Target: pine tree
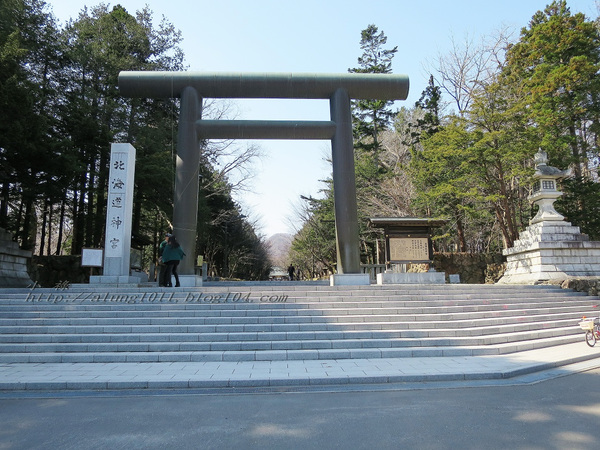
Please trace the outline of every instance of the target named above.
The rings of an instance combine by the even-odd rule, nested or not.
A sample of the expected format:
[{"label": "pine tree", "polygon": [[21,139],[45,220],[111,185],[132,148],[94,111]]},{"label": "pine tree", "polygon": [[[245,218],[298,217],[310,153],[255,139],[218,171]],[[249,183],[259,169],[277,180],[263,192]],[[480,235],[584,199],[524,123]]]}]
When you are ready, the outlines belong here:
[{"label": "pine tree", "polygon": [[422,138],[430,137],[441,129],[440,108],[441,110],[441,88],[435,84],[433,75],[430,75],[428,85],[417,102],[415,102],[415,108],[423,113],[416,115],[416,120],[407,124],[406,135],[411,139],[404,144],[412,146],[417,145]]},{"label": "pine tree", "polygon": [[416,125],[420,134],[425,134],[426,136],[430,136],[436,133],[440,128],[441,88],[435,85],[433,75],[430,75],[428,86],[423,92],[419,100],[415,103],[415,107],[422,109],[424,112],[424,116],[417,121]]},{"label": "pine tree", "polygon": [[[355,148],[374,154],[375,162],[377,162],[377,154],[380,149],[380,141],[378,135],[390,125],[396,113],[391,108],[394,101],[382,100],[355,100],[353,104],[353,124],[355,143]],[[374,25],[369,25],[361,34],[360,46],[363,51],[362,56],[358,58],[359,68],[348,69],[350,73],[376,73],[387,74],[392,73],[392,60],[397,50],[397,46],[391,49],[384,49],[388,37]]]},{"label": "pine tree", "polygon": [[558,167],[573,164],[576,177],[585,173],[587,154],[591,143],[586,139],[590,130],[598,127],[597,118],[600,112],[600,79],[597,74],[600,70],[600,34],[595,23],[587,20],[581,12],[572,16],[565,0],[552,2],[544,11],[538,11],[533,17],[528,27],[522,29],[520,41],[507,52],[507,62],[503,75],[508,82],[520,86],[521,91],[526,93],[521,109],[528,111],[539,132],[540,144]]}]

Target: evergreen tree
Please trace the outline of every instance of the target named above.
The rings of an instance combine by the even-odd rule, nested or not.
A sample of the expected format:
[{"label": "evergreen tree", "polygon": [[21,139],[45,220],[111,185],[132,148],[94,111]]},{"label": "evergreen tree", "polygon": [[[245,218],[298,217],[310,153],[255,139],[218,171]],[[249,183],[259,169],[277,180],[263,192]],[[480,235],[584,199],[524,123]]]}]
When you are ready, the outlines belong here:
[{"label": "evergreen tree", "polygon": [[[164,212],[170,217],[173,160],[168,149],[173,147],[171,128],[175,122],[173,101],[155,100],[122,100],[117,88],[118,73],[122,70],[136,70],[151,69],[176,70],[181,67],[182,55],[177,46],[181,38],[179,32],[163,24],[158,31],[152,25],[151,14],[147,8],[134,17],[118,4],[110,12],[105,4],[90,9],[84,9],[76,21],[69,23],[63,33],[63,40],[70,70],[61,78],[65,98],[62,114],[63,133],[69,138],[69,151],[78,162],[80,169],[73,183],[72,213],[74,225],[71,252],[77,254],[83,246],[98,246],[102,244],[110,146],[111,142],[127,141],[137,148],[135,204],[134,208],[133,235],[140,235],[144,204],[147,200],[168,209]],[[164,56],[172,51],[176,57]]]},{"label": "evergreen tree", "polygon": [[53,99],[56,95],[52,79],[53,71],[59,64],[58,51],[55,43],[58,32],[44,2],[35,0],[9,0],[0,4],[0,182],[1,189],[0,212],[0,225],[17,235],[23,248],[31,249],[35,247],[37,224],[36,201],[56,198],[56,172],[60,169],[61,155],[57,148],[57,137],[54,132]]},{"label": "evergreen tree", "polygon": [[[111,142],[129,142],[137,149],[133,220],[133,244],[154,244],[154,251],[143,256],[146,265],[156,259],[156,247],[165,230],[169,228],[173,197],[174,155],[173,128],[177,122],[177,100],[123,99],[117,90],[117,77],[120,70],[183,70],[183,54],[178,46],[182,35],[165,19],[155,26],[148,6],[132,16],[120,4],[110,10],[103,4],[83,11],[62,30],[57,28],[53,16],[46,11],[46,3],[40,0],[6,0],[0,3],[0,225],[17,235],[23,247],[33,249],[38,238],[40,255],[68,251],[77,255],[82,246],[103,246],[109,151]],[[232,225],[224,237],[219,227],[224,216],[243,218],[231,197],[232,190],[224,172],[218,173],[213,167],[219,160],[219,154],[208,150],[203,156],[200,170],[204,177],[199,208],[203,215],[199,232],[204,250],[211,240],[222,255],[225,248],[228,253],[229,273],[245,278],[262,279],[268,277],[269,265],[262,237],[257,235],[252,224],[243,219]],[[258,155],[257,150],[239,157],[238,166]]]},{"label": "evergreen tree", "polygon": [[589,236],[591,240],[600,240],[600,183],[588,179],[574,178],[569,178],[561,181],[561,189],[564,195],[556,201],[555,206],[558,212],[564,215],[571,222],[580,227],[581,231]]},{"label": "evergreen tree", "polygon": [[413,125],[415,131],[411,133],[417,143],[420,139],[421,135],[428,137],[431,136],[440,130],[441,88],[435,85],[433,75],[430,76],[427,88],[423,91],[419,100],[415,103],[415,107],[424,110],[424,115],[417,120],[416,124]]},{"label": "evergreen tree", "polygon": [[526,109],[538,131],[540,144],[557,166],[573,165],[577,177],[585,173],[588,150],[596,151],[586,137],[598,127],[597,118],[600,111],[600,79],[598,75],[600,68],[600,34],[595,23],[587,20],[581,12],[572,16],[565,0],[554,1],[543,11],[538,11],[533,17],[528,27],[522,29],[520,40],[507,52],[507,63],[503,73],[508,83],[519,85],[522,92],[527,93],[523,99],[522,110]]},{"label": "evergreen tree", "polygon": [[336,240],[334,220],[333,193],[331,186],[331,180],[327,181],[328,188],[323,190],[324,198],[318,199],[304,197],[305,207],[302,218],[304,224],[293,239],[291,251],[291,259],[298,272],[310,274],[310,278],[318,278],[325,273],[335,273],[337,257],[336,252]]},{"label": "evergreen tree", "polygon": [[[596,209],[592,202],[596,195],[593,176],[589,169],[597,163],[600,102],[600,34],[596,23],[588,20],[580,13],[572,15],[565,1],[554,1],[542,11],[538,11],[533,17],[527,28],[523,28],[519,42],[508,50],[506,66],[502,73],[504,82],[523,92],[522,101],[518,108],[530,119],[530,130],[536,133],[535,140],[549,155],[551,165],[563,168],[572,167],[576,180],[563,182],[564,198],[558,203],[564,212],[567,219],[593,235],[597,234]],[[530,147],[530,159],[536,150]]]},{"label": "evergreen tree", "polygon": [[[442,127],[432,113],[416,123],[423,128],[413,127],[418,131],[411,134],[418,138],[413,150],[411,165],[412,180],[419,187],[415,205],[425,207],[425,213],[451,218],[449,234],[457,237],[458,248],[462,251],[482,250],[481,241],[489,243],[483,248],[498,250],[503,247],[511,247],[518,236],[519,230],[527,223],[529,210],[523,185],[531,174],[527,166],[527,161],[535,146],[528,130],[526,117],[515,106],[519,99],[511,87],[492,80],[489,84],[482,83],[472,98],[471,108],[459,117],[449,117]],[[428,105],[428,97],[425,92],[420,104]],[[500,230],[501,241],[495,238],[494,229]],[[435,92],[430,85],[429,92]]]},{"label": "evergreen tree", "polygon": [[[395,114],[392,110],[393,101],[385,100],[356,100],[352,102],[353,108],[353,125],[355,144],[355,148],[372,154],[376,165],[377,163],[377,154],[380,149],[380,143],[379,134],[389,127]],[[363,53],[358,59],[359,67],[350,69],[349,73],[374,73],[387,74],[392,73],[392,60],[397,50],[397,46],[391,49],[383,48],[387,43],[387,38],[382,30],[381,33],[376,25],[369,25],[366,29],[362,30],[360,44]]]},{"label": "evergreen tree", "polygon": [[414,202],[415,207],[428,217],[443,217],[449,219],[451,229],[455,230],[459,251],[464,252],[468,251],[467,241],[465,233],[465,225],[469,212],[473,211],[472,196],[474,192],[470,170],[465,155],[472,144],[473,137],[467,129],[463,120],[458,117],[451,117],[440,131],[420,141],[421,147],[413,152],[410,167],[410,172],[418,193]]},{"label": "evergreen tree", "polygon": [[529,211],[526,186],[529,181],[533,171],[529,164],[529,158],[536,148],[536,142],[528,125],[527,118],[516,106],[520,98],[516,95],[511,86],[506,86],[496,81],[482,87],[474,97],[472,107],[468,114],[468,118],[473,134],[473,143],[464,157],[469,161],[474,184],[477,188],[475,198],[488,204],[495,217],[495,222],[500,229],[504,247],[509,249],[518,238],[519,231],[527,225],[529,217]]}]

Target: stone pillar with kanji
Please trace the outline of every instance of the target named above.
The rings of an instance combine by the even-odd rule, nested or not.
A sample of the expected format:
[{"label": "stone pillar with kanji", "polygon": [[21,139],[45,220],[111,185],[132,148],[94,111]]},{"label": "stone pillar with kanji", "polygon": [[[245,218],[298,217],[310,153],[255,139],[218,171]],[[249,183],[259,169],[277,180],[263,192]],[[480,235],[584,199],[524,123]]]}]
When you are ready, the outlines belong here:
[{"label": "stone pillar with kanji", "polygon": [[130,259],[133,205],[135,162],[136,152],[134,147],[127,143],[112,143],[111,148],[111,153],[108,190],[103,267],[103,275],[90,277],[90,283],[135,283],[139,279],[130,277]]}]

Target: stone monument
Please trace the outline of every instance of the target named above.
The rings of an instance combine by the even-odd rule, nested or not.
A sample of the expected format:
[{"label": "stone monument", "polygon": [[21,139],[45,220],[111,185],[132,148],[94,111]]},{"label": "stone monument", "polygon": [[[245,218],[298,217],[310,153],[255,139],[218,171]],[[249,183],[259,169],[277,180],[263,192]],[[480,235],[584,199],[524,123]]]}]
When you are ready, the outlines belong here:
[{"label": "stone monument", "polygon": [[139,284],[140,278],[130,276],[130,261],[132,222],[135,165],[135,149],[131,144],[113,143],[111,147],[111,152],[107,206],[103,263],[103,276],[90,276],[90,284]]},{"label": "stone monument", "polygon": [[569,176],[571,171],[560,170],[547,165],[547,154],[541,150],[535,156],[536,171],[534,175],[535,181],[529,200],[540,207],[538,212],[524,231],[520,233],[512,248],[506,249],[502,252],[507,258],[507,267],[503,276],[497,283],[504,284],[537,284],[545,282],[559,282],[568,278],[593,277],[600,277],[600,242],[590,241],[587,235],[581,233],[579,228],[566,221],[564,217],[555,210],[553,204],[563,194],[557,190],[557,180]]},{"label": "stone monument", "polygon": [[0,287],[5,288],[23,288],[34,284],[27,271],[27,263],[32,255],[31,251],[20,249],[19,244],[12,239],[12,235],[4,229],[0,228]]}]

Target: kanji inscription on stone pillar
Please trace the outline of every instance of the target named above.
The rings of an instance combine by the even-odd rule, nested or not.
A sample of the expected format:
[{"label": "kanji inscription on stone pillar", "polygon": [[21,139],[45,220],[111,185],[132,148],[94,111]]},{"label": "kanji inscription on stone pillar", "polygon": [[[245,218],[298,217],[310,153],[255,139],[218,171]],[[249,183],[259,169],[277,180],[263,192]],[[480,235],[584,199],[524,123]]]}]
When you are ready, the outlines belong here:
[{"label": "kanji inscription on stone pillar", "polygon": [[111,148],[111,155],[109,177],[104,255],[104,276],[129,276],[130,270],[130,259],[133,201],[135,164],[136,149],[130,144],[112,143]]}]

